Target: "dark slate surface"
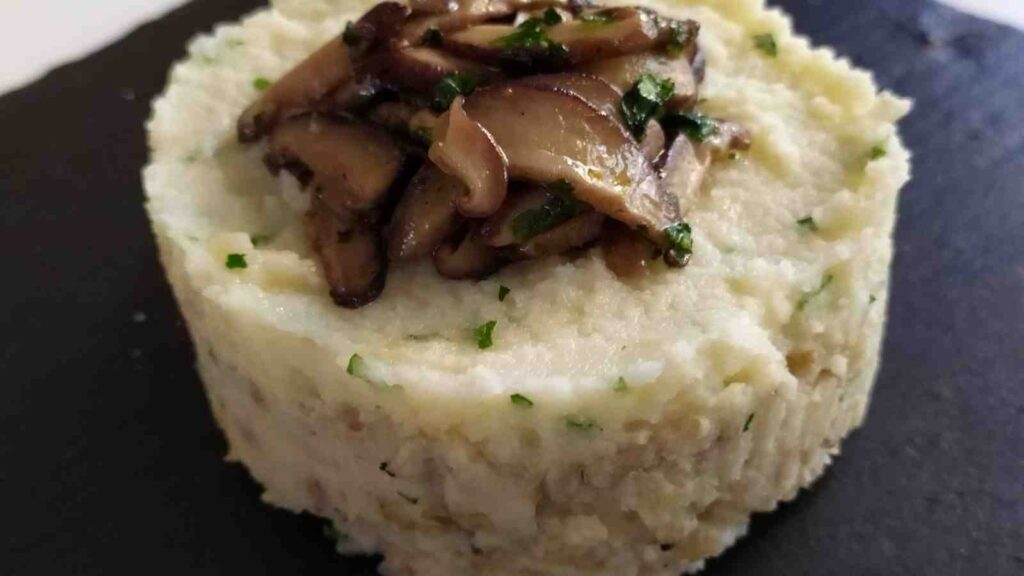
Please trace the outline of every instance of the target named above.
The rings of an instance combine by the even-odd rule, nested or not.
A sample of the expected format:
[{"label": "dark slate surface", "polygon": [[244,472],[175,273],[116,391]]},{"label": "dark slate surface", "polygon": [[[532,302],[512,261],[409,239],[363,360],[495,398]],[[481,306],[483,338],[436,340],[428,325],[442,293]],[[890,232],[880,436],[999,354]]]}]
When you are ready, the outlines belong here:
[{"label": "dark slate surface", "polygon": [[[0,98],[0,257],[5,275],[0,283],[0,511],[0,574],[192,574],[281,573],[370,575],[375,561],[334,557],[317,521],[259,505],[257,489],[240,467],[223,465],[224,442],[213,424],[192,365],[191,347],[160,270],[143,212],[139,170],[147,158],[142,127],[149,104],[190,35],[254,8],[252,0],[207,0],[193,3],[81,62],[62,68],[27,88]],[[707,570],[708,575],[957,574],[1013,575],[1024,573],[1024,198],[1024,34],[966,17],[923,0],[791,1],[780,2],[795,15],[799,29],[878,73],[882,85],[918,99],[902,131],[916,155],[915,179],[902,196],[890,326],[879,385],[867,427],[847,442],[844,455],[815,489],[773,515],[756,518],[750,536]]]}]

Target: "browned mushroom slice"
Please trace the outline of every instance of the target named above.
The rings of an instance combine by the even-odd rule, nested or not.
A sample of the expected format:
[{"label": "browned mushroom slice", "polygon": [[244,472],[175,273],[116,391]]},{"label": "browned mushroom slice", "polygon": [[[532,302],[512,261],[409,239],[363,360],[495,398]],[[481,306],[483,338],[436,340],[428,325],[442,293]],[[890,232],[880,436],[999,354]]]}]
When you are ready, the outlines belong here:
[{"label": "browned mushroom slice", "polygon": [[465,74],[483,82],[496,78],[501,74],[494,69],[473,61],[457,57],[435,49],[423,47],[395,47],[390,50],[388,57],[380,59],[380,65],[373,72],[391,86],[422,93],[430,93],[445,76],[458,73]]},{"label": "browned mushroom slice", "polygon": [[587,211],[545,232],[538,234],[522,245],[519,251],[523,256],[534,258],[556,255],[575,248],[581,248],[594,241],[600,236],[605,216],[599,212]]},{"label": "browned mushroom slice", "polygon": [[411,119],[418,110],[413,105],[399,101],[393,101],[389,102],[383,102],[377,105],[369,111],[367,118],[372,121],[392,131],[399,132],[403,132],[407,130]]},{"label": "browned mushroom slice", "polygon": [[482,279],[494,274],[500,267],[502,263],[499,250],[480,243],[474,231],[471,227],[461,238],[454,238],[443,244],[435,251],[433,259],[435,267],[442,276],[451,279]]},{"label": "browned mushroom slice", "polygon": [[407,0],[413,14],[445,14],[458,10],[461,3],[457,0]]},{"label": "browned mushroom slice", "polygon": [[313,248],[318,257],[333,300],[337,305],[349,308],[359,308],[375,300],[383,290],[386,281],[387,263],[379,231],[373,223],[350,211],[335,212],[319,201],[314,201],[307,217],[307,228],[312,241]]},{"label": "browned mushroom slice", "polygon": [[662,179],[665,190],[678,198],[680,214],[685,214],[694,206],[697,201],[700,190],[711,163],[711,155],[709,149],[702,145],[696,145],[688,138],[681,135],[673,143],[666,156],[664,165],[662,169]]},{"label": "browned mushroom slice", "polygon": [[441,170],[461,180],[467,188],[467,193],[459,198],[456,203],[459,212],[468,217],[480,218],[489,216],[498,210],[506,197],[508,180],[508,161],[488,130],[468,116],[463,108],[463,100],[459,96],[440,120],[434,135],[434,141],[429,151],[429,157]]},{"label": "browned mushroom slice", "polygon": [[685,58],[646,53],[648,54],[634,54],[593,62],[582,66],[579,71],[602,79],[623,93],[631,89],[643,73],[672,80],[675,86],[673,95],[668,104],[670,109],[690,109],[696,104],[698,97],[698,83],[690,64]]},{"label": "browned mushroom slice", "polygon": [[525,77],[518,81],[525,85],[546,89],[561,89],[575,94],[611,118],[619,119],[622,97],[623,93],[598,77],[579,73],[557,73]]},{"label": "browned mushroom slice", "polygon": [[658,233],[679,220],[677,204],[661,190],[657,175],[633,139],[620,125],[577,96],[568,92],[511,84],[480,89],[466,100],[465,111],[489,132],[508,159],[509,177],[541,182],[567,181],[575,197],[607,215],[622,221],[635,228],[644,227],[662,242],[668,242]]},{"label": "browned mushroom slice", "polygon": [[[519,217],[534,211],[546,211],[546,207],[552,202],[552,193],[542,186],[530,186],[510,194],[499,210],[481,225],[479,233],[482,242],[493,247],[504,247],[523,242],[529,239],[525,232],[524,220]],[[569,213],[565,218],[573,216]],[[514,224],[520,222],[519,227]]]},{"label": "browned mushroom slice", "polygon": [[237,123],[237,136],[240,142],[254,142],[270,131],[279,120],[309,111],[317,102],[351,78],[353,72],[347,48],[339,37],[326,44],[278,80],[265,91],[258,100],[243,112]]},{"label": "browned mushroom slice", "polygon": [[738,123],[724,120],[717,119],[714,120],[716,128],[715,132],[705,143],[715,157],[720,158],[735,150],[748,150],[752,143],[752,135],[746,127]]},{"label": "browned mushroom slice", "polygon": [[537,66],[550,67],[558,65],[564,67],[646,50],[656,45],[658,40],[658,29],[651,14],[630,8],[618,8],[609,22],[597,25],[581,20],[564,22],[524,35],[523,25],[517,27],[509,25],[487,24],[472,27],[445,36],[443,42],[446,49],[473,59],[507,66],[526,67]]},{"label": "browned mushroom slice", "polygon": [[347,209],[366,209],[380,202],[400,172],[403,160],[402,151],[385,129],[371,124],[353,121],[346,122],[318,117],[298,117],[281,124],[271,136],[268,163],[282,166],[298,163],[304,166],[312,175],[310,182],[316,195],[335,211]]},{"label": "browned mushroom slice", "polygon": [[402,33],[404,24],[411,12],[410,8],[405,4],[396,2],[382,2],[377,4],[363,15],[360,19],[346,28],[344,35],[345,42],[358,52],[365,52],[385,45]]},{"label": "browned mushroom slice", "polygon": [[647,274],[661,255],[661,250],[649,240],[617,221],[607,220],[602,231],[601,247],[605,262],[609,269],[618,276],[624,278],[636,278]]},{"label": "browned mushroom slice", "polygon": [[[580,12],[579,2],[572,0],[462,0],[457,3],[456,9],[444,12],[430,12],[413,7],[413,13],[424,15],[412,18],[404,27],[401,35],[404,41],[413,44],[420,44],[428,30],[435,29],[443,33],[458,31],[487,21],[511,16],[519,11],[547,7],[568,7],[571,12],[576,13]],[[422,0],[439,7],[443,0]]]},{"label": "browned mushroom slice", "polygon": [[388,235],[388,249],[391,260],[406,261],[430,255],[454,232],[462,220],[455,207],[456,200],[466,194],[465,186],[458,180],[444,173],[428,161],[421,168],[409,185],[402,197],[392,218]]},{"label": "browned mushroom slice", "polygon": [[383,83],[376,77],[365,75],[359,78],[353,78],[343,83],[335,90],[316,105],[315,109],[319,112],[330,114],[342,113],[362,108],[374,101],[384,88]]}]

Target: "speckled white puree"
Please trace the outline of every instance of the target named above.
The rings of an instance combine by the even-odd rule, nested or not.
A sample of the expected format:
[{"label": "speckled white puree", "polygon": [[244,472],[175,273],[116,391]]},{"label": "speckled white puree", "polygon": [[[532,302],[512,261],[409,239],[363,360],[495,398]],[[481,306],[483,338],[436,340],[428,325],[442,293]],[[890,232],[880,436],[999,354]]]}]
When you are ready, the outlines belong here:
[{"label": "speckled white puree", "polygon": [[[512,575],[667,576],[698,567],[742,534],[752,512],[771,510],[819,477],[845,435],[862,421],[875,374],[884,319],[897,192],[909,177],[909,158],[893,126],[909,109],[908,102],[878,91],[869,75],[794,35],[788,18],[757,0],[705,0],[651,4],[659,10],[699,20],[708,64],[702,111],[744,123],[754,135],[752,150],[714,167],[702,197],[686,219],[694,226],[695,258],[685,270],[666,269],[635,283],[617,280],[597,253],[576,260],[554,259],[518,264],[480,283],[444,280],[428,263],[392,270],[383,297],[364,309],[348,310],[334,306],[302,229],[303,194],[262,168],[260,147],[235,143],[235,120],[256,95],[254,77],[277,78],[369,7],[370,3],[332,0],[281,0],[270,8],[193,41],[187,59],[176,66],[148,124],[152,163],[144,170],[149,210],[164,264],[199,351],[199,369],[232,452],[264,487],[268,503],[329,517],[344,534],[342,550],[384,552],[384,573],[412,576]],[[481,352],[472,337],[472,327],[497,319],[494,348]],[[771,32],[778,39],[778,58],[769,58],[754,47],[753,35]],[[368,380],[345,373],[354,352],[365,358]],[[247,269],[227,269],[224,259],[231,253],[246,254]],[[510,402],[511,394],[524,394],[535,403],[529,409]],[[496,298],[499,284],[512,289],[504,303]],[[796,225],[812,215],[818,231]],[[254,248],[252,234],[272,238]]]}]

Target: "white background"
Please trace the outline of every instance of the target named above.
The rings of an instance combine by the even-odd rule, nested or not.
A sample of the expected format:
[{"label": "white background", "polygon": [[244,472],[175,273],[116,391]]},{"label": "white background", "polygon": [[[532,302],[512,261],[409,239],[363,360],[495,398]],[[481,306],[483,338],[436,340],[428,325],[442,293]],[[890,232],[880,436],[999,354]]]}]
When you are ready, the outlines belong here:
[{"label": "white background", "polygon": [[[0,0],[0,94],[33,80],[56,65],[79,58],[110,43],[142,23],[156,18],[167,11],[185,3],[186,0]],[[950,5],[1024,28],[1024,0],[941,0]]]}]

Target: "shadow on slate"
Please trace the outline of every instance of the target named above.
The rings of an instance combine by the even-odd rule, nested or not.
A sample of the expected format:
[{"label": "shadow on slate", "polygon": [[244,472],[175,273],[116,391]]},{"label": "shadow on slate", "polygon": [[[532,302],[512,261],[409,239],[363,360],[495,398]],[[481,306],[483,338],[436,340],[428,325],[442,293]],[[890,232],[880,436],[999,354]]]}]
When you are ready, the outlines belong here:
[{"label": "shadow on slate", "polygon": [[[259,6],[253,0],[208,0],[192,3],[81,62],[63,67],[27,88],[0,98],[0,228],[0,259],[8,271],[0,287],[0,309],[4,330],[0,346],[0,510],[0,574],[233,574],[237,573],[370,575],[377,562],[373,560],[335,557],[318,521],[260,505],[257,488],[240,466],[221,463],[226,445],[213,424],[193,364],[191,346],[160,269],[143,210],[139,170],[146,158],[143,125],[151,100],[162,88],[167,70],[193,34]],[[892,301],[884,364],[867,427],[855,434],[828,475],[796,501],[754,521],[750,534],[725,556],[708,564],[708,575],[1017,574],[1024,572],[1024,200],[1024,34],[970,18],[923,0],[834,2],[780,1],[795,17],[798,29],[876,72],[883,86],[917,99],[916,111],[902,125],[903,136],[915,153],[915,178],[902,197]]]}]

